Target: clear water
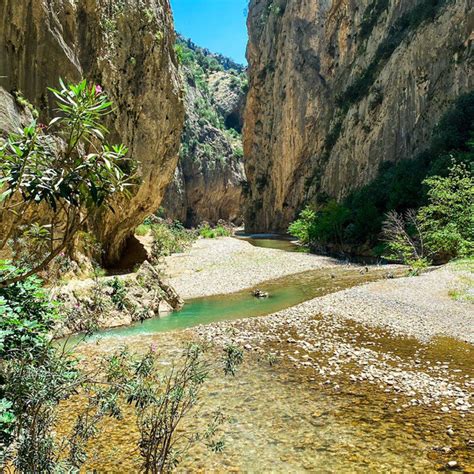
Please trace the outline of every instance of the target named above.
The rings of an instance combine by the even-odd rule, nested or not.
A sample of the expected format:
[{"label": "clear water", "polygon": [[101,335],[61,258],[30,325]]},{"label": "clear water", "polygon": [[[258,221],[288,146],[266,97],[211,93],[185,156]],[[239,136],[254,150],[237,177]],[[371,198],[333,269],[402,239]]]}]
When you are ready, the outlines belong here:
[{"label": "clear water", "polygon": [[[473,417],[463,419],[454,413],[443,415],[432,408],[414,407],[398,412],[393,400],[403,396],[387,393],[376,386],[350,383],[346,377],[336,376],[341,388],[337,393],[329,386],[319,384],[313,372],[295,368],[288,360],[280,360],[273,366],[247,352],[244,364],[236,378],[212,377],[206,385],[199,412],[188,418],[183,425],[184,431],[203,429],[217,407],[223,408],[229,421],[224,428],[225,449],[223,453],[213,454],[203,445],[193,447],[176,472],[197,472],[294,473],[305,472],[338,473],[402,473],[443,471],[447,461],[455,458],[468,473],[474,468],[464,442],[472,436]],[[138,434],[134,416],[128,411],[123,421],[106,419],[101,435],[90,444],[87,472],[138,473],[141,460],[137,452]],[[190,337],[188,332],[178,332],[126,338],[127,345],[134,350],[146,350],[152,343],[158,347],[164,370],[168,370],[172,361],[178,360],[181,345]],[[82,352],[90,360],[97,360],[123,347],[124,340],[116,338],[82,346]],[[379,349],[389,351],[399,346],[423,360],[419,344],[409,340],[388,338]],[[348,341],[355,332],[365,344],[377,344],[378,339],[348,323]],[[66,419],[81,407],[81,400],[75,398],[65,407]],[[454,452],[446,455],[436,450],[435,446],[454,446]],[[456,434],[452,439],[445,434],[448,425],[454,426]],[[436,360],[443,360],[443,353],[438,353],[436,344],[431,347],[437,354]],[[463,357],[472,360],[472,349],[464,351]],[[68,420],[61,428],[67,428]],[[452,369],[458,366],[453,362]]]},{"label": "clear water", "polygon": [[[474,472],[474,466],[464,441],[471,438],[474,427],[472,415],[462,419],[454,413],[442,415],[436,410],[416,406],[399,412],[393,394],[386,393],[383,387],[352,384],[347,377],[335,376],[341,388],[337,394],[330,386],[320,385],[314,373],[295,368],[288,359],[271,366],[257,354],[248,353],[236,379],[213,377],[206,386],[199,412],[187,419],[183,427],[185,431],[203,428],[216,407],[224,408],[229,421],[224,430],[225,450],[220,454],[213,454],[205,447],[197,446],[190,450],[177,472],[271,472],[372,473],[433,472],[445,470],[446,462],[452,459],[458,460],[465,472]],[[258,287],[270,293],[270,298],[260,300],[253,297],[250,290],[232,294],[189,301],[183,311],[135,325],[101,332],[101,340],[79,346],[78,350],[91,363],[127,345],[137,351],[146,350],[152,344],[158,346],[164,369],[179,358],[180,348],[193,334],[185,331],[169,332],[216,321],[264,315],[289,307],[312,298],[382,277],[387,270],[383,268],[360,274],[358,267],[342,267],[334,269],[314,271],[266,283]],[[472,348],[451,340],[440,340],[426,346],[411,340],[379,336],[348,322],[342,332],[348,341],[358,340],[360,345],[395,353],[402,357],[450,362],[450,368],[459,370],[460,379],[472,371]],[[140,460],[137,450],[138,434],[134,416],[128,412],[123,421],[105,420],[102,434],[89,445],[86,472],[140,472]],[[72,413],[82,408],[82,401],[77,398],[67,401],[59,431],[67,428]],[[292,242],[269,239],[255,239],[256,245],[269,248],[284,247]],[[435,446],[453,446],[452,454],[442,454]],[[455,438],[446,435],[447,425],[455,426]],[[282,337],[282,350],[293,351],[285,345],[286,337]],[[329,336],[317,333],[322,342]]]},{"label": "clear water", "polygon": [[149,334],[179,330],[220,321],[267,315],[290,307],[319,296],[333,292],[369,281],[380,279],[386,271],[382,268],[372,270],[368,273],[361,274],[358,267],[342,267],[312,271],[275,280],[259,285],[258,288],[269,293],[270,297],[261,299],[253,297],[252,290],[245,290],[237,293],[194,299],[187,302],[182,310],[156,318],[136,323],[130,326],[101,331],[91,339],[107,337],[125,337],[143,334]]}]

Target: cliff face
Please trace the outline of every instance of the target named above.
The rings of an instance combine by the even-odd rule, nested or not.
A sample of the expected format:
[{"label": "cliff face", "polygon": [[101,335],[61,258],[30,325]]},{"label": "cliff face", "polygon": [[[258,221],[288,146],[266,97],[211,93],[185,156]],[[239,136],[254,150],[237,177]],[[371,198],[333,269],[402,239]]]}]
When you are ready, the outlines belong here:
[{"label": "cliff face", "polygon": [[376,176],[381,163],[408,159],[427,147],[432,130],[442,115],[456,97],[474,88],[474,11],[471,0],[251,0],[248,24],[250,38],[248,51],[250,86],[245,115],[244,148],[249,185],[246,204],[246,225],[249,230],[284,230],[304,203],[316,201],[324,195],[341,199],[351,191],[369,182]]},{"label": "cliff face", "polygon": [[47,86],[57,86],[59,77],[75,82],[83,77],[102,85],[115,105],[114,113],[109,117],[110,141],[122,141],[130,150],[130,155],[140,162],[141,183],[135,191],[131,201],[117,202],[114,207],[116,213],[104,212],[92,219],[90,226],[99,241],[103,244],[107,260],[114,261],[119,257],[125,241],[143,219],[158,208],[167,185],[172,179],[178,157],[178,150],[184,117],[181,83],[173,47],[175,39],[171,10],[168,0],[123,0],[119,2],[110,0],[0,0],[0,86],[8,91],[19,90],[47,117],[52,106],[46,92]]},{"label": "cliff face", "polygon": [[242,220],[242,183],[245,179],[240,131],[242,126],[242,118],[245,95],[243,87],[246,76],[244,72],[233,68],[228,69],[226,58],[215,56],[205,50],[181,39],[178,44],[183,48],[181,56],[183,74],[185,85],[185,102],[186,116],[179,161],[174,180],[168,188],[163,205],[166,217],[179,220],[189,227],[196,226],[205,221],[215,225],[220,219],[240,224]]}]

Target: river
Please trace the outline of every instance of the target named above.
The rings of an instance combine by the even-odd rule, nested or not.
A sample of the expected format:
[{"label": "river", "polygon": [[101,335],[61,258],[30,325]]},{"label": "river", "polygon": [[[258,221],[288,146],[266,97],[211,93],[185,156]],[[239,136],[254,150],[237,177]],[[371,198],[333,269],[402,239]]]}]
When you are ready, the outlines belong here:
[{"label": "river", "polygon": [[[262,344],[262,350],[247,351],[243,367],[235,378],[213,377],[207,386],[199,411],[186,424],[187,431],[202,425],[216,407],[221,407],[227,416],[224,452],[216,454],[201,446],[192,447],[177,471],[184,472],[434,472],[444,468],[449,460],[454,459],[470,473],[474,467],[465,441],[473,435],[474,422],[471,414],[456,413],[440,414],[436,407],[411,404],[409,395],[394,393],[381,384],[352,383],[347,372],[357,369],[350,360],[341,367],[334,365],[334,357],[325,350],[324,344],[355,347],[354,351],[374,351],[366,363],[376,365],[377,353],[387,366],[407,367],[446,363],[451,371],[458,372],[456,379],[461,384],[464,377],[472,377],[472,364],[467,362],[474,354],[471,346],[441,339],[425,345],[411,339],[398,338],[354,324],[316,318],[314,337],[323,349],[308,354],[315,360],[334,371],[322,378],[311,369],[293,362],[302,349],[287,343],[285,328],[276,329],[284,335],[275,342]],[[143,350],[153,344],[158,345],[164,368],[179,357],[180,348],[188,341],[199,338],[193,327],[197,325],[261,316],[289,307],[318,296],[382,277],[385,269],[374,270],[365,275],[359,268],[342,268],[335,271],[321,270],[309,272],[258,285],[271,296],[261,300],[254,298],[248,290],[229,295],[196,299],[188,302],[183,311],[128,327],[104,331],[79,347],[79,352],[89,358],[102,357],[126,345],[135,350]],[[137,432],[132,415],[121,421],[106,421],[103,434],[91,445],[88,469],[100,472],[138,472],[139,460],[136,450]],[[266,239],[252,243],[258,246],[280,246],[285,251],[296,250],[290,242]],[[265,355],[270,352],[279,355],[277,362],[270,364]],[[447,426],[455,426],[455,437],[446,435]],[[67,409],[73,411],[75,402],[69,402]]]}]

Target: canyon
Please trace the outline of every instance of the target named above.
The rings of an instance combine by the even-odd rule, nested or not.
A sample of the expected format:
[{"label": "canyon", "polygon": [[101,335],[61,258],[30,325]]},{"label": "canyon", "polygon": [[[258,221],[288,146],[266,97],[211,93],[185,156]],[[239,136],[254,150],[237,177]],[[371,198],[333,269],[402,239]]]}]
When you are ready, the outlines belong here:
[{"label": "canyon", "polygon": [[273,0],[251,0],[249,9],[248,30],[249,92],[245,114],[244,139],[245,166],[249,185],[246,199],[245,224],[249,231],[284,231],[305,204],[323,202],[327,197],[340,199],[376,178],[381,164],[409,159],[427,148],[433,130],[440,118],[457,97],[474,89],[473,40],[474,12],[470,1],[379,0],[299,1]]},{"label": "canyon", "polygon": [[242,214],[242,184],[245,180],[241,134],[247,82],[245,68],[227,58],[217,55],[197,46],[192,41],[179,37],[177,45],[181,59],[181,69],[185,90],[185,102],[186,116],[181,142],[180,157],[174,179],[167,189],[162,206],[166,217],[182,222],[188,227],[194,227],[206,222],[214,225],[221,220],[239,225],[243,223]]},{"label": "canyon", "polygon": [[[40,111],[43,122],[50,116],[53,104],[46,87],[56,85],[60,76],[74,82],[83,76],[105,88],[116,107],[107,122],[113,140],[124,142],[140,165],[140,184],[134,188],[131,202],[118,200],[114,208],[90,219],[88,229],[104,247],[106,262],[117,262],[134,230],[145,218],[163,206],[165,216],[191,226],[223,220],[246,226],[247,231],[284,231],[306,204],[315,205],[330,198],[340,199],[376,178],[382,164],[409,159],[427,148],[435,125],[459,96],[473,89],[473,35],[474,15],[469,0],[439,0],[435,2],[399,0],[292,2],[284,0],[252,0],[248,14],[248,70],[233,62],[175,37],[171,8],[166,0],[140,0],[140,9],[129,2],[100,2],[96,0],[34,2],[1,0],[2,18],[0,48],[7,53],[0,58],[0,75],[2,128],[5,132],[20,123],[22,112],[10,95],[19,91]],[[177,58],[176,47],[195,55],[189,59]]]},{"label": "canyon", "polygon": [[[248,29],[248,67],[198,45],[175,30],[182,17],[222,44],[237,41],[231,26],[237,1],[131,0],[0,0],[0,472],[390,472],[411,469],[422,472],[474,471],[474,308],[474,74],[474,9],[471,0],[249,0],[245,13]],[[128,152],[108,143],[123,143]],[[211,16],[224,26],[219,32]],[[246,39],[241,17],[240,38]]]}]

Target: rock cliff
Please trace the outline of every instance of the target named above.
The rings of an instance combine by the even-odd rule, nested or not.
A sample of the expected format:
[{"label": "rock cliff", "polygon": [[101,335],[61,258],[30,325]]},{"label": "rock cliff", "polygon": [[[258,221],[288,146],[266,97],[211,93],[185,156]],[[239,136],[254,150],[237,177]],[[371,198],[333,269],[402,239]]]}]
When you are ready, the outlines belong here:
[{"label": "rock cliff", "polygon": [[182,88],[174,49],[175,36],[169,0],[0,0],[0,86],[8,92],[19,90],[40,110],[43,117],[47,118],[53,104],[46,92],[47,86],[56,86],[60,76],[73,82],[85,77],[103,86],[115,105],[114,113],[109,117],[110,141],[122,141],[129,147],[130,153],[140,164],[141,182],[130,201],[115,203],[115,213],[105,212],[91,219],[90,228],[104,247],[106,259],[110,262],[117,260],[126,241],[135,228],[148,215],[157,209],[176,168],[180,138],[184,119],[184,107],[182,101]]},{"label": "rock cliff", "polygon": [[248,57],[250,86],[245,115],[244,150],[248,182],[246,205],[246,225],[249,230],[284,230],[304,204],[329,196],[339,199],[375,178],[381,163],[408,159],[427,147],[432,129],[456,97],[474,88],[473,47],[474,10],[470,0],[251,0],[248,19],[249,37]]},{"label": "rock cliff", "polygon": [[168,188],[163,206],[166,217],[177,219],[190,227],[196,226],[205,221],[215,225],[220,219],[240,224],[242,220],[242,184],[245,180],[241,135],[243,109],[245,100],[246,75],[242,67],[221,56],[215,55],[180,37],[178,48],[182,66],[182,73],[185,84],[185,100],[186,116],[178,167],[175,173],[175,178]]}]

